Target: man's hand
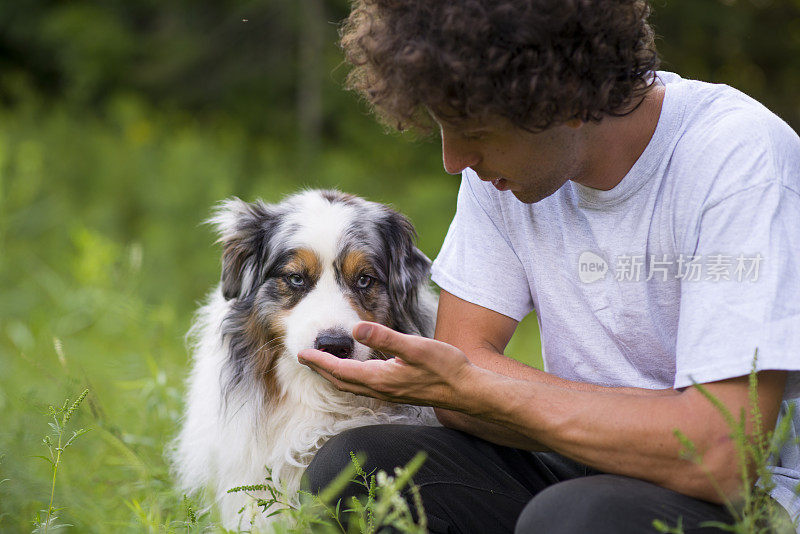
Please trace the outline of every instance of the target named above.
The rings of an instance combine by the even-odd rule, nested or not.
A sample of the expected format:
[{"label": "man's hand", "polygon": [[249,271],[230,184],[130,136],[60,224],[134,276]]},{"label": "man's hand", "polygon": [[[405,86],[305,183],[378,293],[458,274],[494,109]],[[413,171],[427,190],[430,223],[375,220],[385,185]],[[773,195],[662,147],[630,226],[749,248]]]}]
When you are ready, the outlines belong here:
[{"label": "man's hand", "polygon": [[369,360],[364,362],[348,359],[341,359],[321,351],[310,349],[299,352],[298,360],[320,374],[340,390],[395,402],[440,407],[451,409],[463,409],[468,397],[463,395],[461,387],[472,373],[482,371],[470,363],[462,351],[446,343],[417,336],[402,334],[380,324],[361,322],[354,327],[353,336],[356,340],[390,357],[386,360]]}]

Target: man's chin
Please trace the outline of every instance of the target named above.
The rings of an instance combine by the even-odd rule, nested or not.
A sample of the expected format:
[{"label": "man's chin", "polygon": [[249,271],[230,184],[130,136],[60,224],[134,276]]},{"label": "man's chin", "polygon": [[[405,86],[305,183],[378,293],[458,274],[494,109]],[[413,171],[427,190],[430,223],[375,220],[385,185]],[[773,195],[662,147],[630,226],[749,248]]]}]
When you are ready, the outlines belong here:
[{"label": "man's chin", "polygon": [[561,185],[545,190],[536,190],[528,189],[512,190],[512,192],[517,199],[522,202],[528,204],[536,203],[550,196],[560,189],[563,185],[563,182]]},{"label": "man's chin", "polygon": [[543,194],[539,192],[527,190],[521,190],[517,191],[512,191],[513,195],[520,201],[524,203],[529,204],[536,203],[551,195],[552,193]]}]

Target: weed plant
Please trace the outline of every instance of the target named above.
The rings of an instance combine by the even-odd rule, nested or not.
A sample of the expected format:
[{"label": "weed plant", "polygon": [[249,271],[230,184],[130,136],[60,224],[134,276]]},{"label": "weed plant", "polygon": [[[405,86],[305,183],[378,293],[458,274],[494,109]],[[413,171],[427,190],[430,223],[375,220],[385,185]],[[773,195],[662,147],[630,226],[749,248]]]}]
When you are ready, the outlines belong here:
[{"label": "weed plant", "polygon": [[87,429],[82,428],[72,431],[72,435],[68,437],[67,426],[72,416],[86,397],[90,390],[85,389],[73,403],[69,405],[69,399],[65,400],[62,406],[58,409],[51,405],[48,409],[52,421],[48,423],[51,429],[51,433],[44,436],[43,443],[48,450],[49,456],[36,456],[48,462],[52,470],[52,480],[49,503],[46,510],[39,511],[34,520],[34,533],[41,534],[67,527],[72,525],[58,523],[58,508],[53,507],[57,477],[63,454],[74,443],[77,438],[86,433]]},{"label": "weed plant", "polygon": [[[741,499],[732,501],[721,489],[714,478],[706,471],[710,481],[724,500],[723,504],[735,521],[732,525],[710,521],[701,525],[739,534],[794,534],[799,526],[790,520],[781,505],[769,496],[775,485],[769,466],[787,444],[800,447],[800,441],[790,436],[796,405],[791,402],[774,430],[765,429],[758,402],[757,350],[748,380],[748,410],[744,409],[736,416],[701,384],[693,385],[710,402],[723,418],[730,431],[737,453],[737,471],[741,477]],[[695,445],[679,428],[673,432],[682,445],[682,457],[702,468],[704,460]],[[684,534],[681,517],[674,525],[662,520],[655,520],[654,525],[660,532],[668,534]],[[752,432],[748,435],[747,426],[748,414],[752,423]],[[800,500],[800,484],[795,489],[795,493]]]},{"label": "weed plant", "polygon": [[[425,460],[425,453],[419,453],[404,467],[395,468],[394,475],[389,475],[385,472],[367,473],[363,468],[363,460],[351,452],[351,464],[318,494],[302,490],[296,496],[286,495],[276,487],[269,475],[264,484],[232,488],[229,493],[245,493],[253,499],[261,513],[273,519],[272,530],[278,534],[301,534],[312,532],[323,534],[375,534],[382,531],[390,531],[411,534],[423,534],[427,532],[427,522],[420,494],[412,479]],[[364,498],[353,497],[345,501],[334,499],[350,483],[363,487]],[[410,495],[413,509],[403,495],[404,491]]]},{"label": "weed plant", "polygon": [[[0,513],[0,527],[2,527],[2,525],[4,518],[7,514],[5,513]],[[0,486],[1,486],[9,481],[9,479],[5,478],[0,478]],[[3,457],[1,454],[0,457],[0,469],[2,466]],[[0,477],[2,473],[2,470],[0,470]]]}]

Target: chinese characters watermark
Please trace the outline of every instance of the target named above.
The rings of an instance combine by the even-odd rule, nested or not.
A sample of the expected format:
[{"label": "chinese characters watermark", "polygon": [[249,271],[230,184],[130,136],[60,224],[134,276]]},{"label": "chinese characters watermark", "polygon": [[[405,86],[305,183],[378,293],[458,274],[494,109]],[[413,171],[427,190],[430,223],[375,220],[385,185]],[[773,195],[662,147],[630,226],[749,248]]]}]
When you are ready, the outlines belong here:
[{"label": "chinese characters watermark", "polygon": [[604,258],[594,252],[586,251],[581,254],[578,261],[578,272],[581,282],[590,283],[603,279],[610,273],[618,282],[658,281],[678,280],[683,282],[720,281],[754,282],[758,281],[761,266],[764,258],[761,254],[750,255],[740,254],[736,255],[714,254],[704,256],[680,254],[674,258],[666,254],[634,255],[625,254],[617,256],[611,266]]}]

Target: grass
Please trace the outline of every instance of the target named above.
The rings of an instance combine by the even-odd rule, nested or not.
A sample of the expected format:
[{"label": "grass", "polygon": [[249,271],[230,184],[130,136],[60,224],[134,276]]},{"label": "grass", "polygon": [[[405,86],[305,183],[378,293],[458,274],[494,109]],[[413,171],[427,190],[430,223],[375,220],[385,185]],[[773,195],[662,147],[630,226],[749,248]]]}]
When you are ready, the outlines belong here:
[{"label": "grass", "polygon": [[[288,496],[281,493],[272,482],[271,477],[267,477],[264,484],[232,488],[229,493],[242,492],[251,496],[262,513],[276,521],[273,526],[275,533],[300,534],[313,531],[322,534],[376,534],[390,528],[408,534],[426,534],[427,522],[420,494],[412,479],[425,460],[425,454],[420,452],[405,466],[395,468],[393,476],[383,471],[368,473],[362,468],[363,460],[351,452],[351,464],[326,488],[317,495],[301,490],[297,496]],[[334,499],[351,481],[364,488],[365,498]],[[401,494],[405,491],[411,494],[411,505]],[[266,497],[258,497],[254,492],[261,492]]]},{"label": "grass", "polygon": [[[797,407],[793,402],[774,430],[764,428],[758,401],[758,385],[757,368],[758,352],[756,351],[748,381],[748,408],[736,416],[701,384],[693,384],[720,414],[728,427],[737,453],[737,463],[735,467],[741,478],[741,498],[734,503],[719,487],[716,480],[709,474],[710,481],[724,500],[723,504],[735,521],[733,525],[710,522],[700,525],[740,534],[794,534],[798,526],[788,520],[782,507],[769,496],[775,485],[769,465],[771,458],[778,457],[782,448],[793,439],[795,446],[800,446],[800,442],[791,436],[793,416]],[[691,440],[679,429],[674,430],[676,438],[683,446],[682,458],[703,468],[703,458]],[[672,525],[661,520],[654,521],[654,526],[661,532],[669,534],[683,534],[682,520],[678,517],[676,523]],[[800,499],[800,483],[794,491]],[[748,419],[752,429],[748,434]]]},{"label": "grass", "polygon": [[[224,118],[199,122],[191,117],[165,115],[129,97],[120,97],[95,116],[35,103],[0,112],[0,318],[0,532],[52,531],[58,522],[80,532],[203,532],[215,529],[215,516],[174,490],[162,448],[176,433],[187,361],[183,338],[197,302],[218,278],[219,252],[209,229],[199,225],[217,200],[233,195],[274,200],[301,187],[335,187],[392,204],[409,215],[419,231],[421,249],[434,257],[454,212],[458,180],[442,173],[438,146],[408,143],[380,134],[368,116],[352,136],[325,150],[314,164],[295,162],[294,148],[283,140],[250,137]],[[507,351],[529,364],[540,365],[539,335],[534,316],[523,320]],[[361,515],[361,532],[378,525],[377,515],[397,509],[375,507],[381,498],[391,503],[391,492],[375,489],[373,504],[344,503]],[[313,508],[312,518],[331,516],[331,503],[306,496],[304,511]],[[48,427],[52,433],[46,462],[38,458]],[[408,480],[401,474],[383,479],[383,488]],[[91,428],[91,433],[71,442],[72,428]],[[51,404],[68,397],[82,400],[50,409]]]},{"label": "grass", "polygon": [[[219,252],[210,229],[201,224],[217,201],[232,195],[275,200],[302,187],[336,187],[394,205],[409,215],[419,230],[421,249],[435,257],[454,211],[458,179],[442,173],[438,144],[409,143],[384,135],[368,116],[337,145],[326,147],[315,163],[297,162],[295,148],[284,139],[250,137],[225,117],[203,119],[160,112],[131,97],[119,97],[93,115],[30,101],[13,110],[0,109],[0,422],[0,533],[33,531],[36,514],[49,509],[51,492],[59,520],[77,532],[202,531],[215,521],[212,515],[196,513],[192,523],[187,511],[201,508],[174,491],[162,448],[176,433],[188,360],[183,338],[198,302],[219,277]],[[86,388],[90,391],[69,424],[93,430],[73,444],[59,461],[56,486],[53,491],[51,466],[40,458],[50,405],[79,395]],[[533,328],[514,339],[518,353],[539,356],[538,332]]]},{"label": "grass", "polygon": [[41,511],[44,515],[44,519],[39,512],[34,521],[34,533],[45,533],[72,525],[58,523],[58,514],[59,509],[54,507],[54,500],[57,477],[63,454],[75,441],[79,437],[88,431],[82,428],[72,431],[72,435],[67,437],[66,428],[72,416],[88,394],[88,389],[85,389],[71,405],[66,399],[60,409],[50,406],[48,411],[53,421],[49,423],[52,432],[44,437],[43,444],[47,447],[49,456],[37,456],[48,462],[52,470],[52,480],[49,503],[46,509]]}]

